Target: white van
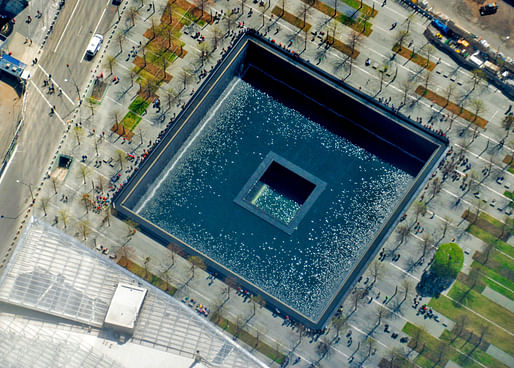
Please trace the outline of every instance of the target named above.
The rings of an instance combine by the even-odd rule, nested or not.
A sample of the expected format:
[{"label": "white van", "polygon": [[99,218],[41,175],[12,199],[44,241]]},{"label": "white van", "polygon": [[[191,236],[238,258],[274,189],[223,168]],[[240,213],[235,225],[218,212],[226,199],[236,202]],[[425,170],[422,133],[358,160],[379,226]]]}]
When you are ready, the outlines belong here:
[{"label": "white van", "polygon": [[91,39],[88,46],[86,50],[86,58],[90,59],[94,57],[100,48],[102,43],[103,43],[103,36],[99,34],[95,34]]}]

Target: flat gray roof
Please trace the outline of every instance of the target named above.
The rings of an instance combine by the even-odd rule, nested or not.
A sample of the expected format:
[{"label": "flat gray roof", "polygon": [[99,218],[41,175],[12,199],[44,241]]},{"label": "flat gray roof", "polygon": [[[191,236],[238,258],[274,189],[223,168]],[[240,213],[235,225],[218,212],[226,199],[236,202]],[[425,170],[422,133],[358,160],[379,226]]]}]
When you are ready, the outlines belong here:
[{"label": "flat gray roof", "polygon": [[147,292],[147,289],[127,284],[119,283],[111,301],[104,323],[113,326],[121,327],[126,329],[133,330],[138,316]]}]

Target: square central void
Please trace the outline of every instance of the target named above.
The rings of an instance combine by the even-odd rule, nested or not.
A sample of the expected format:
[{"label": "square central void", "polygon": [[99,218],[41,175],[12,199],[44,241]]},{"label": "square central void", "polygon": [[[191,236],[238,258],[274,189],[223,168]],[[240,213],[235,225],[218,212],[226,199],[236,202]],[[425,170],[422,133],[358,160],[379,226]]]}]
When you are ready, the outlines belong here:
[{"label": "square central void", "polygon": [[241,286],[265,298],[267,305],[312,327],[318,327],[326,321],[387,236],[447,147],[440,139],[397,117],[309,65],[301,62],[257,36],[248,35],[241,38],[178,117],[173,127],[135,175],[114,200],[118,213],[137,222],[143,231],[165,245],[173,243],[183,247],[188,253],[202,256],[210,269],[224,276],[236,277]]},{"label": "square central void", "polygon": [[307,213],[326,186],[325,182],[273,152],[269,152],[234,200],[237,204],[290,235],[295,230],[302,219]]}]

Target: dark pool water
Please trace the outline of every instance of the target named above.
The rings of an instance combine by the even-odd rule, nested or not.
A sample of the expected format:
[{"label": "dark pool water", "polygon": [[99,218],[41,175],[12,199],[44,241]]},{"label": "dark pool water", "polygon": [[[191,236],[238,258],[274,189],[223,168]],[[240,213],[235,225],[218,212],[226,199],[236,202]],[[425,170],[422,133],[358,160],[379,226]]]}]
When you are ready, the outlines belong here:
[{"label": "dark pool water", "polygon": [[[346,276],[412,182],[413,176],[385,161],[325,128],[327,122],[315,122],[279,102],[241,79],[235,79],[214,105],[203,121],[156,181],[154,187],[142,196],[134,208],[141,215],[312,319],[318,319]],[[326,187],[294,231],[289,235],[235,203],[234,199],[265,157],[271,150],[325,182]],[[269,193],[261,199],[268,202],[275,194]]]}]

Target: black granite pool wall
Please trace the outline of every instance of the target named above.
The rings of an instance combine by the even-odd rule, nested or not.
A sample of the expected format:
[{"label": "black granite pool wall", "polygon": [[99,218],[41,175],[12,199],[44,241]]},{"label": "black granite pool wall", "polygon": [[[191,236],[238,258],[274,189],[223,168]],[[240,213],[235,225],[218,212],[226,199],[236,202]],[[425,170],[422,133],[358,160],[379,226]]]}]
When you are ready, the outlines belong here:
[{"label": "black granite pool wall", "polygon": [[201,121],[208,111],[219,98],[233,78],[243,72],[243,62],[246,57],[246,52],[247,48],[243,47],[235,52],[237,53],[231,58],[222,64],[211,74],[206,82],[201,84],[197,91],[180,114],[176,118],[173,128],[163,137],[162,142],[167,144],[161,144],[150,154],[139,173],[130,182],[138,181],[136,185],[129,185],[133,190],[130,196],[126,198],[124,205],[130,208],[134,208],[139,199],[151,186],[154,182],[155,176],[140,175],[149,169],[147,162],[151,164],[153,173],[159,173],[164,170],[173,156],[180,148]]},{"label": "black granite pool wall", "polygon": [[[179,245],[190,255],[200,255],[210,270],[224,276],[236,277],[240,285],[252,293],[261,295],[271,310],[276,309],[311,328],[320,328],[330,319],[334,312],[392,231],[400,216],[404,213],[443,155],[447,146],[447,140],[434,134],[402,116],[395,114],[371,98],[346,85],[332,76],[305,62],[294,57],[286,51],[251,32],[238,40],[231,51],[207,78],[177,118],[173,127],[166,133],[161,142],[152,152],[137,172],[114,198],[114,206],[118,217],[131,219],[138,223],[142,232],[165,246],[171,243]],[[244,278],[244,275],[238,275],[135,213],[134,208],[136,204],[154,183],[156,179],[183,144],[235,76],[249,70],[251,65],[288,84],[313,100],[317,101],[337,115],[344,116],[344,129],[354,129],[358,126],[359,131],[371,133],[412,156],[422,163],[414,174],[416,178],[406,194],[372,241],[347,277],[334,293],[330,303],[320,316],[315,320],[309,318],[259,288]]]},{"label": "black granite pool wall", "polygon": [[[367,136],[366,132],[357,132],[360,128],[372,133],[391,144],[399,147],[421,161],[425,163],[437,148],[437,144],[429,141],[417,131],[412,130],[402,121],[401,117],[391,113],[383,106],[377,107],[375,100],[341,87],[342,83],[333,77],[308,64],[298,61],[280,53],[270,53],[266,48],[254,43],[248,48],[246,62],[263,72],[280,81],[289,88],[297,91],[313,101],[302,113],[310,116],[310,110],[317,110],[311,115],[315,122],[320,115],[328,115],[322,109],[328,109],[332,114],[332,120],[344,126],[334,127],[344,133],[354,131],[358,135],[363,135]],[[302,104],[298,103],[294,108],[302,111]],[[291,63],[295,64],[296,68],[291,67]],[[389,120],[393,120],[395,124],[391,124]],[[252,81],[258,82],[254,77]],[[364,142],[364,148],[368,148]]]}]

